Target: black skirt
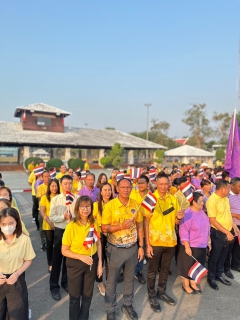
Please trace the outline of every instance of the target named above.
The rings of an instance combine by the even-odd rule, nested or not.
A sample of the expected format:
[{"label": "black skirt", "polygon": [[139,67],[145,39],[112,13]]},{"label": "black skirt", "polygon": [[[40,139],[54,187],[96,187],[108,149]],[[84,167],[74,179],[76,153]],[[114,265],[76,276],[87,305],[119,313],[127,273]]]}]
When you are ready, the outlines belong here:
[{"label": "black skirt", "polygon": [[[177,270],[179,275],[186,278],[191,279],[188,275],[188,273],[190,269],[195,263],[196,261],[191,257],[185,253],[185,249],[184,245],[181,244],[177,262]],[[192,252],[192,256],[199,262],[204,266],[206,258],[206,252],[207,252],[206,248],[193,248],[191,247]]]}]

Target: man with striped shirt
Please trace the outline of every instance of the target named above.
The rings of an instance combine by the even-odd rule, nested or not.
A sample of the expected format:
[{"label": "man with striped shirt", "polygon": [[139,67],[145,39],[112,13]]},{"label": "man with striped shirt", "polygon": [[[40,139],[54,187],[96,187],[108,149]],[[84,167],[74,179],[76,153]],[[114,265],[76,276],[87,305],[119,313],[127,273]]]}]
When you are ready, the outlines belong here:
[{"label": "man with striped shirt", "polygon": [[[230,185],[231,185],[231,189],[228,196],[229,200],[231,213],[233,218],[233,221],[238,228],[239,230],[240,228],[240,177],[236,177],[231,180]],[[234,241],[230,246],[229,244],[229,249],[227,257],[224,266],[224,272],[226,276],[232,279],[234,278],[230,270],[230,268],[233,270],[240,272],[240,247],[238,241],[238,237],[235,237]]]}]

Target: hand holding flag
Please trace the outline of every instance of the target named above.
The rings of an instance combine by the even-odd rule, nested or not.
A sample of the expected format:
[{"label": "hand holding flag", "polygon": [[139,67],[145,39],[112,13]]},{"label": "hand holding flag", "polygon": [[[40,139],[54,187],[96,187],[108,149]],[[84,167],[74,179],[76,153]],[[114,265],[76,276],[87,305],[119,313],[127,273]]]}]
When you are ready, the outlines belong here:
[{"label": "hand holding flag", "polygon": [[199,284],[202,277],[208,273],[208,270],[202,265],[192,256],[191,256],[196,262],[190,269],[188,273],[188,276],[194,280],[197,284]]},{"label": "hand holding flag", "polygon": [[152,192],[148,192],[147,196],[145,198],[141,204],[146,210],[152,213],[154,208],[155,208],[157,201],[156,197],[155,196]]}]

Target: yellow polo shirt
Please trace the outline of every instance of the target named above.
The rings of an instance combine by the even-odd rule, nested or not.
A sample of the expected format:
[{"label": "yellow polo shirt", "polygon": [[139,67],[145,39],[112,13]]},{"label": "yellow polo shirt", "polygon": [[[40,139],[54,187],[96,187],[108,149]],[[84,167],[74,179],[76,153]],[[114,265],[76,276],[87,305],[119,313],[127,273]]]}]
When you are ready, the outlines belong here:
[{"label": "yellow polo shirt", "polygon": [[77,194],[79,193],[77,192],[83,188],[81,181],[79,181],[73,180],[72,183],[72,193]]},{"label": "yellow polo shirt", "polygon": [[43,183],[37,187],[37,198],[41,198],[42,196],[46,194],[48,186],[49,185],[46,185]]},{"label": "yellow polo shirt", "polygon": [[[166,198],[164,199],[159,195],[158,191],[155,191],[154,194],[157,198],[157,203],[153,214],[149,212],[146,214],[144,213],[145,217],[150,218],[149,223],[149,239],[151,246],[155,246],[174,247],[177,243],[177,239],[175,229],[175,220],[178,212],[180,208],[178,201],[175,197],[168,193],[166,194]],[[172,207],[175,207],[173,211],[164,216],[162,212]]]},{"label": "yellow polo shirt", "polygon": [[23,234],[21,234],[17,239],[16,236],[15,236],[11,244],[7,244],[2,238],[0,241],[0,273],[7,274],[11,274],[18,270],[23,264],[26,261],[31,260],[36,256],[34,251],[32,245],[31,241],[29,237]]},{"label": "yellow polo shirt", "polygon": [[85,163],[84,166],[84,170],[89,171],[90,168],[88,163]]},{"label": "yellow polo shirt", "polygon": [[[45,207],[45,213],[48,218],[50,215],[50,202],[47,198],[46,195],[43,195],[40,200],[39,207],[39,208],[41,207]],[[51,230],[51,229],[50,225],[46,222],[48,221],[43,220],[42,229],[45,230]],[[54,198],[52,197],[54,196],[50,195],[50,199]]]},{"label": "yellow polo shirt", "polygon": [[28,183],[32,184],[31,185],[32,191],[32,195],[35,196],[36,196],[36,194],[34,186],[36,181],[36,177],[34,173],[35,172],[31,172],[30,176],[29,174]]},{"label": "yellow polo shirt", "polygon": [[[223,227],[229,231],[232,229],[233,225],[233,221],[230,209],[230,206],[228,197],[221,198],[215,192],[211,194],[206,203],[207,211],[209,218],[214,217],[216,218],[216,221],[220,223]],[[216,229],[212,224],[211,226]]]},{"label": "yellow polo shirt", "polygon": [[[142,217],[143,211],[142,207],[139,208],[138,202],[130,198],[128,202],[127,206],[124,206],[117,197],[106,204],[103,211],[102,218],[102,224],[107,225],[117,225],[121,224],[125,221],[133,218],[137,222],[142,222]],[[118,246],[132,245],[137,242],[137,229],[135,223],[133,229],[120,230],[116,232],[112,233],[108,233],[108,241],[112,244]]]},{"label": "yellow polo shirt", "polygon": [[35,168],[33,164],[30,163],[28,166],[28,169],[30,173],[32,172],[34,168]]},{"label": "yellow polo shirt", "polygon": [[63,176],[67,174],[68,173],[63,174],[65,173],[60,172],[56,175],[56,179],[60,180]]},{"label": "yellow polo shirt", "polygon": [[[94,242],[93,246],[87,250],[83,244],[89,232],[91,226],[89,222],[88,222],[86,226],[85,226],[78,221],[78,222],[71,221],[66,227],[62,240],[62,244],[70,247],[70,251],[79,254],[90,256],[96,253],[97,251],[97,244],[95,243]],[[94,222],[94,227],[100,238],[100,230],[97,222]]]},{"label": "yellow polo shirt", "polygon": [[169,190],[169,192],[172,196],[173,195],[179,190],[175,187],[173,186],[171,186]]}]

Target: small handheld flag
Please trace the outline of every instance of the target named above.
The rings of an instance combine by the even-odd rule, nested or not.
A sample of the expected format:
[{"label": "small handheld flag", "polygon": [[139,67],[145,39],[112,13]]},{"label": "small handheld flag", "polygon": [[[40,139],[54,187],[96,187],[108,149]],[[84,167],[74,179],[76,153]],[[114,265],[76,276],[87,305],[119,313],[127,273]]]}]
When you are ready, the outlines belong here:
[{"label": "small handheld flag", "polygon": [[180,189],[188,201],[191,202],[193,199],[193,191],[192,186],[190,182],[187,182],[181,186],[180,185]]},{"label": "small handheld flag", "polygon": [[74,171],[76,172],[80,172],[81,170],[81,168],[79,167]]},{"label": "small handheld flag", "polygon": [[95,229],[93,224],[92,224],[88,233],[85,239],[83,244],[84,246],[87,250],[91,248],[93,244],[97,242],[99,239],[100,238],[99,235]]},{"label": "small handheld flag", "polygon": [[82,170],[84,171],[81,171],[81,180],[85,180],[86,178],[86,174],[87,176],[86,170]]},{"label": "small handheld flag", "polygon": [[205,176],[204,175],[204,170],[203,169],[199,169],[199,174],[197,174],[201,177]]},{"label": "small handheld flag", "polygon": [[155,196],[152,192],[148,192],[147,196],[145,198],[141,204],[145,209],[152,213],[152,212],[156,205],[157,201],[156,197]]},{"label": "small handheld flag", "polygon": [[136,178],[138,179],[141,175],[143,170],[142,168],[132,168],[134,169],[130,169],[130,179],[132,180]]},{"label": "small handheld flag", "polygon": [[49,173],[50,173],[50,177],[51,179],[55,179],[56,177],[56,168],[52,169]]},{"label": "small handheld flag", "polygon": [[66,191],[66,206],[67,206],[73,203],[73,202],[75,198],[74,194],[70,193],[72,192]]},{"label": "small handheld flag", "polygon": [[221,171],[219,172],[217,172],[216,175],[216,180],[221,180],[222,178],[222,173],[224,172]]},{"label": "small handheld flag", "polygon": [[118,181],[124,178],[124,172],[123,171],[119,171],[119,172],[116,177],[117,182]]},{"label": "small handheld flag", "polygon": [[37,168],[33,169],[34,175],[36,176],[40,176],[44,171],[44,167],[35,167]]},{"label": "small handheld flag", "polygon": [[194,280],[197,284],[199,284],[202,277],[208,273],[208,270],[202,265],[193,257],[196,261],[196,262],[190,269],[188,273],[188,276]]},{"label": "small handheld flag", "polygon": [[156,179],[156,169],[154,168],[155,169],[150,169],[149,172],[149,177],[150,181],[155,181]]}]

